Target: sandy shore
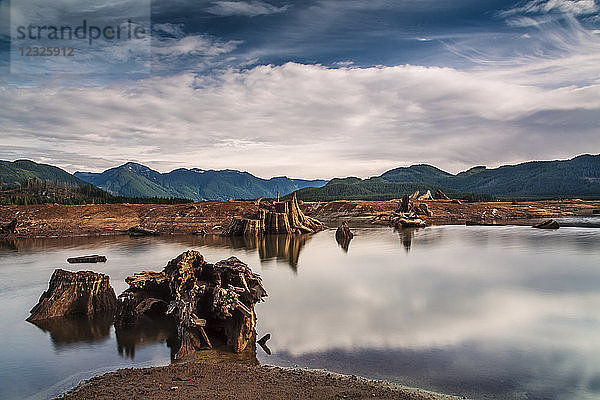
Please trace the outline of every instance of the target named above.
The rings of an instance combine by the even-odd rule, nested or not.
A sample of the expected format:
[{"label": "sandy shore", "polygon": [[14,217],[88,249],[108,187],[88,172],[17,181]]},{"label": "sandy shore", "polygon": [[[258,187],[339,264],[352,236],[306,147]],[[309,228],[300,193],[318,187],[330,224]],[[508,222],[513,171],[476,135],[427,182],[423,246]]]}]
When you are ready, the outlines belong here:
[{"label": "sandy shore", "polygon": [[459,398],[394,385],[383,382],[325,372],[283,368],[268,366],[257,366],[234,363],[208,363],[190,362],[162,367],[135,369],[123,369],[90,379],[84,382],[64,395],[64,399],[74,400],[103,399],[238,399],[242,400],[309,399],[362,399],[447,400]]},{"label": "sandy shore", "polygon": [[[139,226],[156,231],[162,234],[193,234],[203,231],[207,233],[220,233],[223,228],[227,226],[233,216],[240,215],[256,210],[257,206],[251,201],[226,201],[171,205],[150,205],[128,204],[96,205],[60,205],[0,206],[0,224],[6,224],[16,218],[18,222],[16,232],[3,238],[63,237],[124,234],[130,227]],[[577,215],[590,215],[594,212],[600,212],[600,201],[566,200],[562,201],[508,202],[454,203],[450,201],[434,200],[425,202],[434,215],[425,219],[428,224],[463,224],[468,220],[477,220],[484,216],[493,216],[500,223],[506,222],[515,223],[521,221]],[[330,202],[303,203],[301,207],[307,215],[315,217],[333,226],[338,219],[356,218],[366,221],[378,215],[391,212],[397,207],[397,201],[334,201]]]}]

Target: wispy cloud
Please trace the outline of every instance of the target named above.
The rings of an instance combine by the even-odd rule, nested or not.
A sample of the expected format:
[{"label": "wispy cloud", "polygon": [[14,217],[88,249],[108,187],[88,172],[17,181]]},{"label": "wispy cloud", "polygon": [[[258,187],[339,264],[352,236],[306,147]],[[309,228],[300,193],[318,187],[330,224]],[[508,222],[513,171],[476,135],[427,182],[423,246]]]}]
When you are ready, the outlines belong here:
[{"label": "wispy cloud", "polygon": [[587,15],[597,13],[599,8],[595,0],[533,0],[522,6],[506,11],[507,14],[516,13],[526,13],[530,14],[537,13],[544,13],[557,12],[566,13],[574,15]]},{"label": "wispy cloud", "polygon": [[273,5],[266,2],[260,1],[216,1],[206,10],[212,14],[222,16],[245,16],[252,17],[280,13],[285,11],[291,6],[287,5],[279,7]]},{"label": "wispy cloud", "polygon": [[[360,68],[346,67],[335,68],[289,63],[282,66],[260,66],[245,70],[228,70],[217,76],[204,77],[189,73],[170,77],[159,77],[138,81],[135,88],[116,84],[108,88],[82,88],[75,90],[48,88],[9,90],[0,92],[0,120],[3,130],[0,146],[19,144],[24,157],[44,152],[50,157],[57,151],[61,160],[67,152],[77,161],[100,153],[105,161],[100,167],[107,167],[131,159],[158,165],[246,169],[263,176],[286,175],[308,177],[378,174],[391,167],[426,161],[454,172],[472,165],[557,157],[586,152],[600,147],[597,127],[600,122],[600,85],[550,89],[512,82],[509,77],[499,78],[482,73],[414,66]],[[565,123],[574,125],[567,136],[560,128]],[[545,112],[561,115],[561,125]],[[0,150],[0,159],[12,155]],[[76,169],[88,169],[84,161]]]}]

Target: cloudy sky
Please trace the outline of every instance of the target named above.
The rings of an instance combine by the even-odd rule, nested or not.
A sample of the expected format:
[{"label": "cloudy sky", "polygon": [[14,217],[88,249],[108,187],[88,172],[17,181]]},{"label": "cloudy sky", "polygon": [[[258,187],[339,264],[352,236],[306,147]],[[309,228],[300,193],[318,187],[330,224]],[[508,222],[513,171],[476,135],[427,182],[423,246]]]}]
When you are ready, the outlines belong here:
[{"label": "cloudy sky", "polygon": [[[600,4],[595,0],[411,0],[201,1],[197,0],[53,1],[50,10],[40,11],[38,0],[0,1],[0,22],[4,28],[0,38],[0,160],[25,158],[60,166],[70,171],[100,171],[128,161],[137,161],[163,172],[180,167],[211,169],[237,168],[264,177],[283,175],[304,178],[379,175],[389,168],[425,162],[455,173],[474,165],[495,166],[529,160],[562,159],[585,153],[600,154]],[[16,25],[46,24],[50,15],[59,23],[76,24],[100,9],[107,18],[118,16],[147,27],[148,35],[141,39],[117,42],[100,40],[78,51],[75,57],[18,57]]]}]

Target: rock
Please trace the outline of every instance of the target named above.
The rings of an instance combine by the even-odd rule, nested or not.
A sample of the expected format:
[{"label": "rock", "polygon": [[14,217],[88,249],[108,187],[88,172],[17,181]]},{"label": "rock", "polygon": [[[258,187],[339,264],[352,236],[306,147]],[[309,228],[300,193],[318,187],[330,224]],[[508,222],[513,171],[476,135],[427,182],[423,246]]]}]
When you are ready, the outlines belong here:
[{"label": "rock", "polygon": [[447,200],[451,200],[450,199],[442,190],[438,189],[437,189],[435,193],[435,199]]},{"label": "rock", "polygon": [[181,343],[175,358],[183,358],[200,349],[213,347],[207,331],[213,339],[224,340],[232,351],[238,353],[244,350],[255,337],[256,316],[254,310],[254,305],[267,295],[260,278],[245,264],[235,257],[231,257],[213,264],[206,262],[201,254],[196,251],[186,251],[168,263],[162,272],[144,271],[125,280],[131,286],[120,295],[115,320],[116,326],[135,322],[144,317],[173,315],[177,323],[178,337]]},{"label": "rock", "polygon": [[138,225],[130,228],[127,231],[130,235],[135,236],[159,236],[160,234],[161,233],[155,230],[144,228],[143,227]]},{"label": "rock", "polygon": [[289,201],[281,202],[275,202],[272,204],[263,203],[259,208],[257,212],[245,217],[233,217],[230,224],[221,235],[225,236],[255,236],[265,234],[291,234],[314,233],[326,228],[321,222],[313,218],[307,216],[301,211],[295,192]]},{"label": "rock", "polygon": [[67,261],[69,263],[91,263],[106,262],[107,260],[108,259],[104,256],[96,255],[92,255],[88,256],[85,256],[68,258]]},{"label": "rock", "polygon": [[552,219],[540,223],[533,226],[534,228],[543,229],[559,229],[560,226],[558,222]]},{"label": "rock", "polygon": [[31,322],[51,318],[73,315],[91,315],[115,311],[117,300],[108,276],[90,271],[84,271],[72,272],[60,269],[56,269],[51,277],[48,290],[43,293],[37,305],[32,308],[30,317],[26,320]]},{"label": "rock", "polygon": [[350,242],[354,236],[349,227],[346,221],[345,221],[337,228],[335,236],[337,243],[347,252],[349,247]]}]

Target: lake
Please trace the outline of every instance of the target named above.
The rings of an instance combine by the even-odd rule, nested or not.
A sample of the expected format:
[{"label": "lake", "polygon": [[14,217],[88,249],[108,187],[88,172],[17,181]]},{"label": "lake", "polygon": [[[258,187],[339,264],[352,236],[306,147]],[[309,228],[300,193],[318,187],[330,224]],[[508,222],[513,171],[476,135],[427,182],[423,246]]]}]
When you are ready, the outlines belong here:
[{"label": "lake", "polygon": [[[36,326],[24,321],[44,290],[54,269],[91,270],[108,274],[117,295],[127,288],[124,279],[135,272],[162,269],[168,261],[187,249],[198,249],[210,263],[235,255],[261,275],[270,297],[256,306],[258,337],[271,332],[270,355],[259,347],[256,355],[261,364],[324,369],[479,399],[600,399],[600,229],[590,228],[600,220],[592,218],[553,232],[526,227],[438,226],[399,232],[387,228],[357,227],[347,252],[336,243],[332,229],[307,237],[274,236],[256,240],[177,236],[167,237],[109,237],[20,240],[0,243],[0,338],[2,345],[0,364],[0,399],[49,399],[77,384],[80,380],[119,368],[170,364],[173,347],[173,327],[166,322],[134,327],[117,334],[108,319]],[[107,255],[107,263],[67,265],[66,258],[88,254]]]}]

